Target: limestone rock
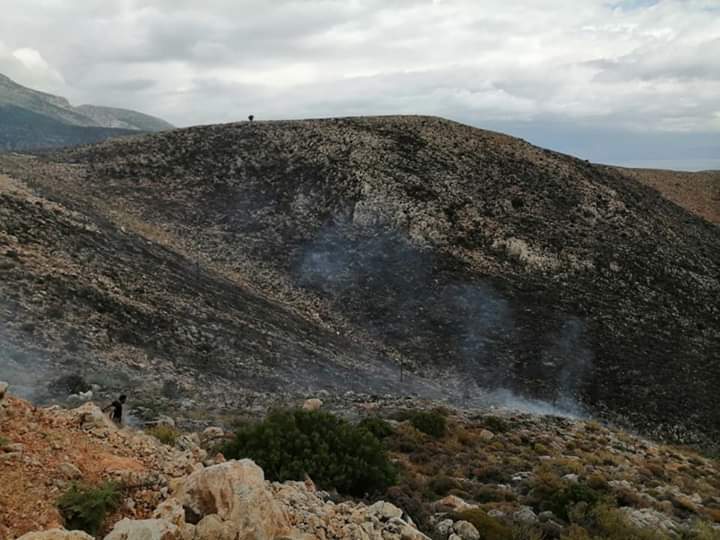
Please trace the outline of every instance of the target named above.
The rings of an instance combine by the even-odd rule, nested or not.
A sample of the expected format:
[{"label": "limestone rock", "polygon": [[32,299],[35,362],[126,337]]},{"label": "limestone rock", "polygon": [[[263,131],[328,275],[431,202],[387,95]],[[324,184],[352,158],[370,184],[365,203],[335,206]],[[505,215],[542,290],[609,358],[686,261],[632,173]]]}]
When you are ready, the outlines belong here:
[{"label": "limestone rock", "polygon": [[439,512],[458,512],[472,508],[474,507],[459,497],[454,495],[448,495],[434,503],[435,510]]},{"label": "limestone rock", "polygon": [[238,461],[233,460],[196,471],[186,478],[179,488],[176,498],[186,511],[186,516],[191,515],[194,523],[198,523],[205,517],[216,513],[221,520],[233,522],[238,528],[241,539],[248,535],[259,540],[270,540],[289,529],[287,517],[274,499],[266,486],[262,469],[249,459]]},{"label": "limestone rock", "polygon": [[454,530],[457,535],[459,535],[462,540],[480,540],[480,535],[478,531],[474,525],[467,521],[459,521],[454,523]]},{"label": "limestone rock", "polygon": [[82,478],[82,472],[76,466],[68,462],[64,462],[59,465],[58,469],[66,479],[72,480],[76,480]]},{"label": "limestone rock", "polygon": [[513,513],[513,519],[518,522],[525,524],[532,524],[536,523],[540,520],[531,507],[523,506],[517,511]]},{"label": "limestone rock", "polygon": [[305,401],[303,405],[303,409],[307,411],[318,411],[322,407],[323,403],[320,399],[312,398]]},{"label": "limestone rock", "polygon": [[105,540],[183,540],[177,527],[168,521],[161,519],[136,520],[123,519],[117,523],[113,529],[105,538]]},{"label": "limestone rock", "polygon": [[91,536],[81,531],[69,531],[62,529],[54,529],[40,532],[34,532],[28,533],[19,538],[18,540],[95,540]]},{"label": "limestone rock", "polygon": [[195,529],[195,539],[200,540],[210,539],[217,540],[236,540],[238,533],[237,526],[231,522],[223,521],[217,514],[212,514],[203,518],[197,525]]},{"label": "limestone rock", "polygon": [[0,400],[2,400],[5,396],[9,387],[8,383],[0,381]]},{"label": "limestone rock", "polygon": [[479,435],[480,439],[484,442],[488,442],[492,441],[495,437],[494,433],[486,429],[483,429],[480,433]]},{"label": "limestone rock", "polygon": [[453,530],[453,519],[446,519],[439,522],[435,527],[436,531],[443,537],[447,537]]},{"label": "limestone rock", "polygon": [[99,429],[105,429],[111,431],[115,431],[118,429],[114,422],[96,405],[92,403],[86,403],[70,412],[77,418],[83,427],[94,430]]},{"label": "limestone rock", "polygon": [[390,503],[382,501],[379,501],[367,508],[369,515],[385,521],[395,518],[401,518],[403,513],[401,509]]}]

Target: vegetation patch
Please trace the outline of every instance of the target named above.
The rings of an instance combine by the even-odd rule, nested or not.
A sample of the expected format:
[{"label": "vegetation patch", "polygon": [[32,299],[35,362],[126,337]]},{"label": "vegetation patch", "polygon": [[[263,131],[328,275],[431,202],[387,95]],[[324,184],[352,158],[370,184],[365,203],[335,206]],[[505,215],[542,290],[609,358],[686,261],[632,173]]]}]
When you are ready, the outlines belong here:
[{"label": "vegetation patch", "polygon": [[145,432],[150,435],[156,438],[161,442],[169,446],[174,446],[178,438],[181,434],[180,431],[173,427],[163,424],[161,425],[156,425],[146,429]]},{"label": "vegetation patch", "polygon": [[409,411],[398,414],[400,420],[407,420],[419,431],[438,439],[443,437],[447,431],[447,418],[442,412],[437,410],[429,411],[421,411]]},{"label": "vegetation patch", "polygon": [[395,481],[396,473],[380,441],[369,431],[324,411],[280,410],[272,413],[262,422],[246,425],[238,430],[234,440],[222,449],[227,458],[251,458],[262,467],[268,477],[274,481],[302,480],[306,474],[318,485],[324,489],[336,489],[342,493],[359,496],[385,489]]},{"label": "vegetation patch", "polygon": [[359,428],[364,429],[374,435],[377,439],[382,440],[390,436],[394,433],[393,427],[385,420],[379,417],[374,416],[372,417],[368,417],[362,420],[358,425]]},{"label": "vegetation patch", "polygon": [[74,483],[58,500],[58,508],[64,520],[66,528],[70,530],[82,530],[92,535],[96,535],[108,514],[114,512],[119,506],[122,499],[121,491],[116,483],[107,482],[99,486],[92,486]]}]

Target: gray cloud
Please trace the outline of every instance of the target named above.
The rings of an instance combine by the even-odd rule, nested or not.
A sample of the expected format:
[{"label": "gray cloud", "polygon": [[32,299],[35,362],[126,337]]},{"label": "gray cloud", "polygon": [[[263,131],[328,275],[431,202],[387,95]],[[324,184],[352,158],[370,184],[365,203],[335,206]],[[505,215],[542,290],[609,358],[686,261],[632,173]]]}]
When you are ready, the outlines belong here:
[{"label": "gray cloud", "polygon": [[[271,118],[400,113],[438,114],[484,127],[494,127],[513,133],[536,133],[532,141],[570,151],[578,146],[572,133],[585,133],[589,147],[595,148],[596,135],[612,132],[625,134],[634,141],[670,132],[672,141],[720,133],[720,15],[716,0],[585,0],[581,6],[574,0],[398,0],[390,3],[379,0],[203,0],[126,0],[118,3],[99,0],[28,0],[4,8],[0,28],[0,70],[28,85],[67,95],[72,101],[131,107],[162,116],[179,125],[231,121],[253,112],[260,118]],[[687,144],[664,147],[663,156],[675,151],[678,162],[713,159],[710,155],[699,157],[680,152]],[[565,126],[566,140],[543,136],[547,125]],[[596,160],[597,151],[583,156]],[[607,159],[621,161],[611,152]]]}]

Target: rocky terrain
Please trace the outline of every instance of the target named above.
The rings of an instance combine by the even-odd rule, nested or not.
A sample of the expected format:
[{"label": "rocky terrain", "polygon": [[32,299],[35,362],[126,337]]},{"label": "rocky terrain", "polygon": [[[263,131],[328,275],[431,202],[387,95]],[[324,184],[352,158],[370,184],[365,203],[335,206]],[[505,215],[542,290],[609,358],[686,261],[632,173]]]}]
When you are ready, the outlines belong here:
[{"label": "rocky terrain", "polygon": [[104,394],[130,389],[139,405],[158,408],[213,409],[215,413],[254,401],[280,388],[292,395],[325,389],[340,395],[345,391],[452,398],[458,404],[519,401],[576,414],[594,414],[671,440],[709,445],[717,434],[720,339],[720,234],[716,226],[684,210],[625,174],[532,146],[520,140],[434,118],[388,117],[206,126],[120,140],[39,157],[0,156],[0,171],[6,175],[0,197],[2,364],[21,386],[30,365],[48,380],[73,372],[81,373]]},{"label": "rocky terrain", "polygon": [[440,437],[425,435],[410,422],[394,420],[401,411],[430,405],[415,401],[358,403],[344,412],[362,418],[385,418],[390,430],[383,440],[400,473],[397,485],[361,500],[318,489],[310,477],[302,481],[270,482],[251,460],[227,461],[212,448],[227,437],[219,427],[208,428],[200,433],[185,433],[164,444],[151,435],[132,428],[119,428],[89,402],[76,409],[39,408],[11,396],[0,386],[0,536],[5,540],[81,540],[93,538],[82,531],[67,532],[58,501],[77,482],[91,486],[110,481],[120,490],[120,504],[104,518],[97,537],[107,540],[230,540],[238,538],[299,540],[322,539],[434,540],[529,539],[677,539],[713,540],[720,537],[720,468],[717,461],[682,448],[665,446],[592,422],[526,414],[505,410],[446,410],[448,429]]},{"label": "rocky terrain", "polygon": [[86,144],[138,132],[151,132],[172,129],[172,125],[160,119],[134,111],[123,109],[85,105],[78,107],[73,107],[67,99],[24,87],[16,83],[0,73],[0,151],[29,150]]}]

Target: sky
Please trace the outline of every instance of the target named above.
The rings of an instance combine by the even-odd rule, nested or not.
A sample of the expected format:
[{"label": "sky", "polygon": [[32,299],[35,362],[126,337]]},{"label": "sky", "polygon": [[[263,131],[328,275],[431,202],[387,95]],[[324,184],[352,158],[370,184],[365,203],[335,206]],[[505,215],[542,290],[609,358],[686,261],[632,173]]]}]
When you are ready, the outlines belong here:
[{"label": "sky", "polygon": [[130,108],[157,115],[179,126],[243,120],[252,112],[258,120],[384,114],[430,114],[519,136],[536,144],[599,162],[691,170],[720,168],[720,0],[121,0],[0,0],[0,72],[28,86],[65,96],[74,102]]}]

